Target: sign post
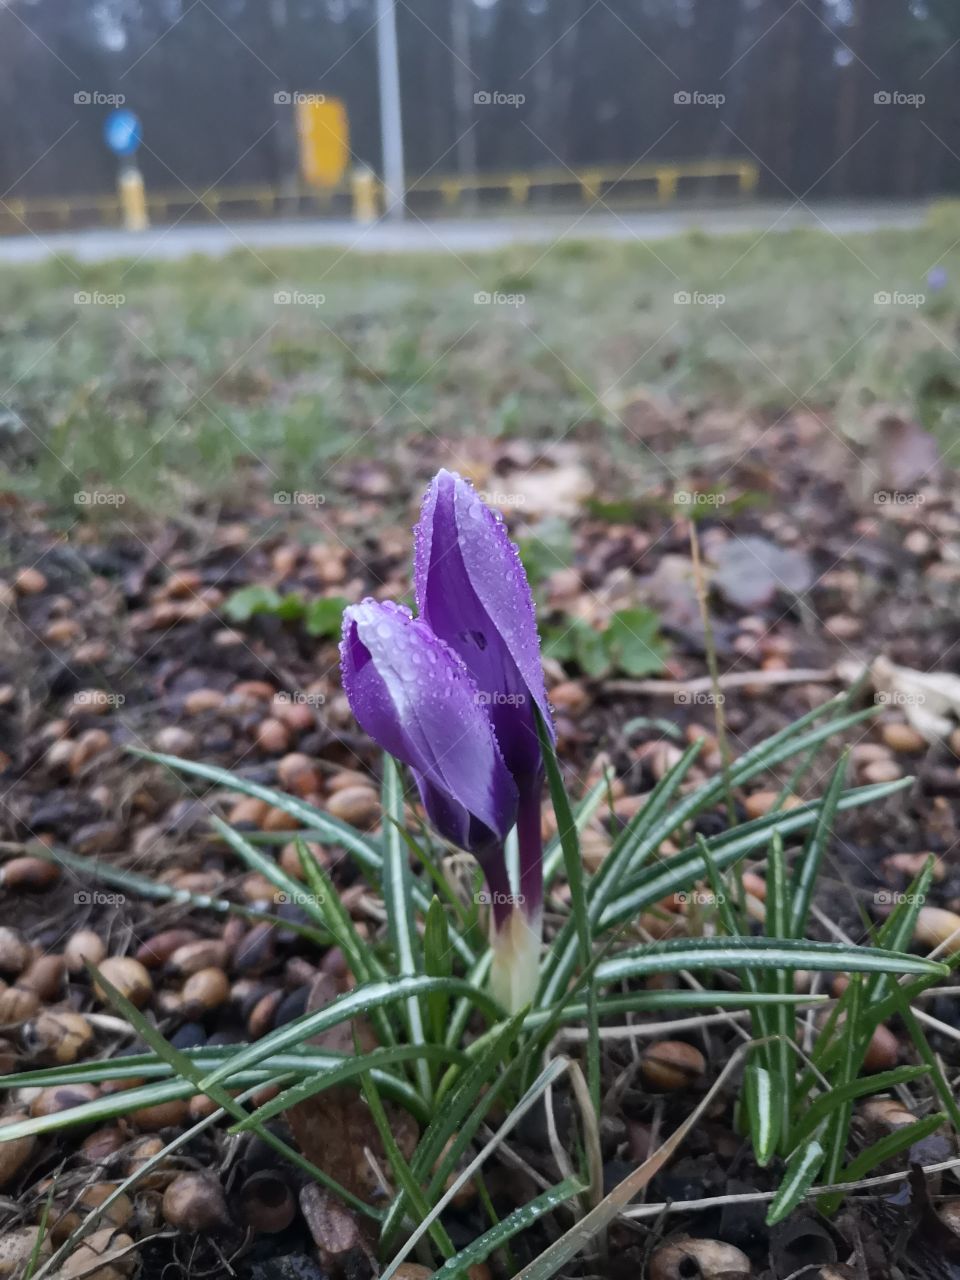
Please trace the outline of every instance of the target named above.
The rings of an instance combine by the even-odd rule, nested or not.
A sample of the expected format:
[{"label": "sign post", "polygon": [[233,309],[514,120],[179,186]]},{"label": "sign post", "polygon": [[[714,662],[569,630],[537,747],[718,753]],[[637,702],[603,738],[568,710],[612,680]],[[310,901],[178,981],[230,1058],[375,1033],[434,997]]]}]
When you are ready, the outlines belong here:
[{"label": "sign post", "polygon": [[106,144],[120,159],[118,175],[118,192],[124,225],[127,230],[133,232],[146,230],[149,225],[142,174],[134,158],[141,141],[141,126],[139,118],[132,112],[122,108],[110,112],[104,123],[104,137]]}]

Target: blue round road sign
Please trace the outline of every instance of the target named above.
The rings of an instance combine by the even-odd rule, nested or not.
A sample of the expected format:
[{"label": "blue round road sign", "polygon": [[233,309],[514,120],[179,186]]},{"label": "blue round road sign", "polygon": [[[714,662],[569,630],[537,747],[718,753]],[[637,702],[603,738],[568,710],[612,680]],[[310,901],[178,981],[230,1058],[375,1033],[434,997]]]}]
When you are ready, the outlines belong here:
[{"label": "blue round road sign", "polygon": [[141,143],[141,125],[139,119],[132,111],[117,108],[108,115],[104,123],[104,138],[108,147],[117,155],[125,156],[133,154]]}]

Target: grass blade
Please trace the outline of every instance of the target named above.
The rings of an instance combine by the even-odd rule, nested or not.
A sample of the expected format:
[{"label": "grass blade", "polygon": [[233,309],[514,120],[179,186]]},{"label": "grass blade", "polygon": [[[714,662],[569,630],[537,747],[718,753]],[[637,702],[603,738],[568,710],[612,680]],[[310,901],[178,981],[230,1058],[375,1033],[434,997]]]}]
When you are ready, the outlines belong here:
[{"label": "grass blade", "polygon": [[[109,982],[93,965],[88,963],[87,967],[98,986],[104,991],[111,1003],[159,1056],[169,1063],[176,1073],[195,1086],[196,1091],[205,1094],[220,1107],[238,1119],[246,1118],[246,1111],[228,1092],[213,1081],[203,1082],[203,1072],[184,1055],[167,1042],[138,1009]],[[281,1155],[332,1191],[362,1214],[379,1221],[380,1213],[354,1195],[328,1174],[285,1143],[270,1130],[261,1126],[255,1129],[258,1136]]]},{"label": "grass blade", "polygon": [[[398,831],[404,820],[403,793],[399,771],[395,761],[388,755],[384,757],[381,799],[385,821],[383,831],[383,869],[382,882],[389,934],[400,977],[414,976],[423,971],[423,956],[416,928],[412,878],[407,851]],[[419,999],[412,997],[404,1006],[410,1041],[421,1046],[426,1042],[422,1009]],[[420,1090],[428,1101],[432,1095],[432,1081],[429,1063],[421,1057],[416,1064]]]},{"label": "grass blade", "polygon": [[[592,943],[579,839],[554,748],[541,712],[536,708],[537,731],[552,803],[558,826],[558,831],[570,892],[572,911],[580,953],[581,968],[584,973],[590,969],[592,957]],[[587,1054],[589,1089],[595,1115],[599,1116],[601,1097],[599,1038],[597,1034],[596,990],[591,976],[587,984],[588,1027],[591,1033],[587,1043]]]},{"label": "grass blade", "polygon": [[802,940],[791,941],[760,937],[723,939],[671,939],[652,943],[640,952],[629,951],[601,963],[597,970],[597,982],[603,985],[662,972],[674,972],[682,969],[729,968],[846,970],[851,972],[919,974],[944,977],[950,972],[948,966],[907,954],[879,949],[864,949],[837,943],[825,943]]},{"label": "grass blade", "polygon": [[790,1158],[776,1195],[770,1205],[766,1218],[766,1225],[773,1226],[789,1216],[805,1196],[815,1180],[824,1159],[824,1149],[815,1137],[798,1148]]},{"label": "grass blade", "polygon": [[434,1273],[433,1280],[460,1280],[468,1274],[471,1267],[483,1262],[495,1251],[520,1232],[533,1225],[536,1221],[582,1193],[585,1187],[576,1179],[568,1178],[552,1187],[511,1213],[498,1224],[479,1237]]}]

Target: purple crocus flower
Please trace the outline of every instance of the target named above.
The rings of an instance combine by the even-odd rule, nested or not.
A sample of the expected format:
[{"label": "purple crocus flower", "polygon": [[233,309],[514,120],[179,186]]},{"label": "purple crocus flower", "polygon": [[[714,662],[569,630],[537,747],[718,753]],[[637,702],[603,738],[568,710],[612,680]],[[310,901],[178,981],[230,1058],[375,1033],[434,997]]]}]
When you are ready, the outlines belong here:
[{"label": "purple crocus flower", "polygon": [[[493,957],[491,980],[495,992],[510,1009],[520,1008],[531,996],[537,981],[542,911],[542,851],[539,808],[544,773],[534,710],[538,707],[552,736],[531,593],[519,556],[503,525],[467,482],[453,472],[440,471],[429,487],[416,530],[415,581],[419,618],[397,605],[369,600],[345,610],[341,656],[344,688],[359,724],[384,748],[412,769],[428,816],[443,837],[478,856],[490,890]],[[516,823],[520,858],[519,894],[512,894],[503,851],[503,841]]]},{"label": "purple crocus flower", "polygon": [[542,903],[542,853],[540,831],[540,801],[543,771],[534,707],[538,707],[552,736],[553,731],[544,682],[532,594],[516,547],[510,541],[503,522],[485,505],[471,485],[455,473],[441,469],[427,490],[415,534],[415,588],[418,611],[433,631],[458,654],[473,677],[488,708],[501,751],[519,790],[518,831],[520,850],[520,890],[528,916],[539,913]]},{"label": "purple crocus flower", "polygon": [[938,265],[931,268],[927,276],[927,284],[929,289],[934,292],[938,292],[944,289],[947,285],[949,281],[948,273],[943,266]]}]

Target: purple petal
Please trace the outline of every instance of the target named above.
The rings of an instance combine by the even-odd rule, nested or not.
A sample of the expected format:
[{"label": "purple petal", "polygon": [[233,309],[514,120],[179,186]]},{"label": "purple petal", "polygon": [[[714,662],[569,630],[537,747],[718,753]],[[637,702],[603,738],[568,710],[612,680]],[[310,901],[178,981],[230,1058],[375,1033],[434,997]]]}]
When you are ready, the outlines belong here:
[{"label": "purple petal", "polygon": [[531,702],[535,702],[553,733],[544,682],[533,599],[522,563],[502,521],[483,503],[471,485],[456,474],[441,469],[427,490],[415,536],[415,584],[418,610],[430,627],[460,655],[483,693],[489,698],[491,715],[506,762],[516,776],[539,770],[540,754]]},{"label": "purple petal", "polygon": [[341,657],[344,688],[357,722],[380,746],[413,769],[426,807],[439,831],[462,847],[476,850],[501,841],[516,820],[517,788],[502,759],[488,714],[463,663],[427,626],[399,605],[366,600],[345,610]]}]

